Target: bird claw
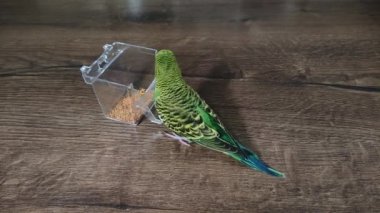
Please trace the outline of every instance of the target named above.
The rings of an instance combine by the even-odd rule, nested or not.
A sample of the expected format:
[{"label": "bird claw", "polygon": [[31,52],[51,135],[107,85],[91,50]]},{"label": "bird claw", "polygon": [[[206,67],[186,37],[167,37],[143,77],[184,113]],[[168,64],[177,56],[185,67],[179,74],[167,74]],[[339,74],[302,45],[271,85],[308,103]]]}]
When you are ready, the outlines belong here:
[{"label": "bird claw", "polygon": [[174,139],[184,145],[189,146],[190,146],[190,142],[184,138],[174,133],[171,133],[165,132],[165,135],[173,139]]}]

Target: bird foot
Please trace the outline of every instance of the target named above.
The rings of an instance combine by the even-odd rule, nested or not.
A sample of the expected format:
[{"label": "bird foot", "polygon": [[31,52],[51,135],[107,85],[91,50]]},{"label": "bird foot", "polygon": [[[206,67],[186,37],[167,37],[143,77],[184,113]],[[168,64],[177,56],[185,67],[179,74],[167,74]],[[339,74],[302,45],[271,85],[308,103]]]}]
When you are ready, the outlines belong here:
[{"label": "bird foot", "polygon": [[190,146],[190,142],[186,139],[182,137],[177,135],[178,134],[172,133],[164,132],[166,136],[170,137],[170,138],[174,139],[184,145],[189,146]]}]

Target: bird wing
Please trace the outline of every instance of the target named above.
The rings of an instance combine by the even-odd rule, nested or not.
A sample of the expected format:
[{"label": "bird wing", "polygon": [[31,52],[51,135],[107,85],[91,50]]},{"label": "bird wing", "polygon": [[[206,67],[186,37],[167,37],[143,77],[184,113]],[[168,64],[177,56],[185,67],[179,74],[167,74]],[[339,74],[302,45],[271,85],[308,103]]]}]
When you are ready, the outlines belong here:
[{"label": "bird wing", "polygon": [[193,89],[189,87],[189,93],[184,100],[173,102],[165,102],[165,104],[161,104],[160,97],[157,97],[156,104],[157,108],[159,111],[160,117],[166,126],[178,135],[187,139],[192,142],[194,142],[211,149],[228,154],[231,153],[235,153],[239,151],[240,147],[236,141],[226,130],[210,107],[205,103]]},{"label": "bird wing", "polygon": [[239,152],[240,148],[239,144],[236,141],[226,130],[225,128],[213,112],[208,112],[207,108],[209,108],[207,104],[202,106],[198,106],[196,109],[197,113],[201,116],[202,120],[205,124],[207,128],[214,130],[217,133],[213,140],[208,140],[204,138],[196,141],[199,144],[208,148],[228,154],[236,153]]}]

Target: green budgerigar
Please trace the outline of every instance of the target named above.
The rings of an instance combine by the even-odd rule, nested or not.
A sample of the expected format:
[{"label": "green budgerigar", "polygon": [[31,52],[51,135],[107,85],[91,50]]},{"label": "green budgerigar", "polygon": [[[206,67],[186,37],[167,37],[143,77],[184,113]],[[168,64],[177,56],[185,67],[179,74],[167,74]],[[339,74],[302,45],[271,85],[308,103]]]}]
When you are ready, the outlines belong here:
[{"label": "green budgerigar", "polygon": [[173,52],[169,50],[160,50],[155,57],[155,74],[156,86],[154,96],[155,104],[159,117],[165,126],[173,132],[171,137],[178,139],[182,143],[188,144],[195,143],[205,147],[225,154],[237,160],[251,168],[276,177],[285,177],[283,173],[279,172],[265,164],[257,155],[241,144],[232,136],[228,132],[211,108],[205,102],[184,80],[180,69]]}]

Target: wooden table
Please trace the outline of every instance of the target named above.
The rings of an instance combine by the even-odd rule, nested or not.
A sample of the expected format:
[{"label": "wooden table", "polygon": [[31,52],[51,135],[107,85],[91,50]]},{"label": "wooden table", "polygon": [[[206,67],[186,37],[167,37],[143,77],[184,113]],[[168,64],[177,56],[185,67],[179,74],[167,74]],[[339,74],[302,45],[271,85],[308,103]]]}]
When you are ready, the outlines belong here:
[{"label": "wooden table", "polygon": [[[107,0],[84,1],[34,0],[23,1],[1,0],[0,8],[0,212],[144,212],[380,212],[380,5],[378,1],[258,1],[241,0],[236,3],[226,0],[167,1]],[[286,173],[286,180],[276,179],[248,169],[224,155],[196,146],[186,147],[162,135],[163,127],[145,121],[138,127],[113,122],[104,118],[91,88],[83,82],[79,69],[82,64],[88,64],[100,54],[102,44],[119,41],[160,49],[166,48],[175,51],[187,80],[218,113],[230,131],[246,145],[256,150],[268,164]]]}]

